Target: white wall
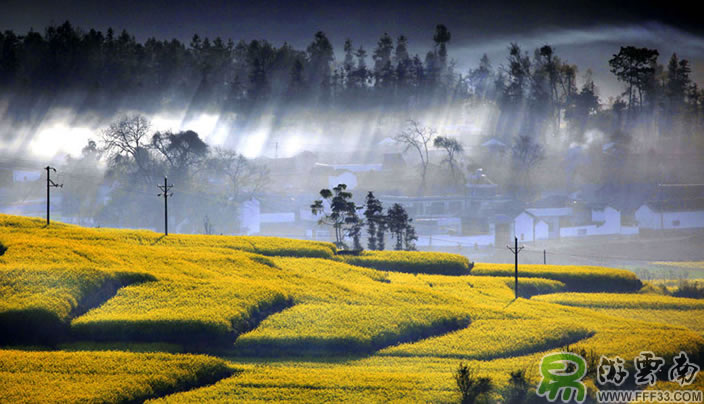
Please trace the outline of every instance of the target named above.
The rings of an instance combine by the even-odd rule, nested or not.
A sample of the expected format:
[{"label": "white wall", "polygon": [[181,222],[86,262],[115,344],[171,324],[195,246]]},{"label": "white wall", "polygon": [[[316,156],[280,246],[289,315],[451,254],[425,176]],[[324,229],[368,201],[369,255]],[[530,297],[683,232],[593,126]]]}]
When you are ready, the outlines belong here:
[{"label": "white wall", "polygon": [[601,235],[614,234],[620,234],[621,230],[621,215],[619,211],[609,206],[608,206],[601,210],[592,209],[592,220],[605,222],[597,227],[596,232]]},{"label": "white wall", "polygon": [[347,186],[347,190],[354,190],[358,184],[356,175],[350,172],[344,172],[337,176],[328,176],[328,183],[330,190],[340,184],[344,184]]},{"label": "white wall", "polygon": [[241,231],[246,234],[255,234],[260,232],[260,202],[254,198],[243,203],[241,209]]},{"label": "white wall", "polygon": [[661,219],[660,214],[653,211],[646,205],[642,205],[635,213],[635,217],[638,223],[639,227],[643,228],[652,229],[661,229]]},{"label": "white wall", "polygon": [[651,209],[647,205],[643,205],[636,211],[635,216],[640,228],[655,229],[663,229],[704,228],[704,211],[694,211],[656,212]]},{"label": "white wall", "polygon": [[596,232],[597,226],[595,225],[585,225],[587,226],[564,227],[560,229],[560,238],[571,237],[580,237],[596,235],[597,231]]},{"label": "white wall", "polygon": [[639,234],[639,227],[635,226],[622,226],[621,229],[620,234],[625,235],[635,235]]},{"label": "white wall", "polygon": [[534,240],[534,220],[532,216],[525,212],[523,212],[516,217],[514,221],[514,237],[517,237],[519,241],[529,242]]},{"label": "white wall", "polygon": [[544,240],[549,238],[549,227],[547,223],[541,220],[535,225],[535,239],[538,240]]},{"label": "white wall", "polygon": [[665,229],[699,228],[704,227],[704,211],[684,211],[680,212],[667,212],[663,213],[663,225]]}]

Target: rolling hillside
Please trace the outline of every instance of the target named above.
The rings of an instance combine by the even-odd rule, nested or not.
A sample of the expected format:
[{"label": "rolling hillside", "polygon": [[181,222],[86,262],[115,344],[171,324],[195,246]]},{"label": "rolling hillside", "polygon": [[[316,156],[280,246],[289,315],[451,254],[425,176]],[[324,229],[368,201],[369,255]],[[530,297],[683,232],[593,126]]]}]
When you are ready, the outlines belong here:
[{"label": "rolling hillside", "polygon": [[494,399],[506,394],[510,371],[524,370],[533,387],[539,378],[538,367],[543,354],[568,347],[593,359],[603,355],[619,355],[629,361],[645,349],[669,359],[684,350],[702,361],[704,339],[700,321],[704,306],[697,300],[638,294],[642,283],[629,271],[595,267],[526,266],[521,272],[520,299],[514,300],[512,266],[470,263],[465,257],[439,253],[370,252],[358,257],[337,256],[331,243],[257,237],[162,235],[147,231],[84,228],[56,223],[47,228],[42,220],[0,214],[0,368],[0,402],[92,401],[127,402],[154,399],[172,402],[241,401],[456,402],[460,398],[452,375],[461,360],[492,379]]}]

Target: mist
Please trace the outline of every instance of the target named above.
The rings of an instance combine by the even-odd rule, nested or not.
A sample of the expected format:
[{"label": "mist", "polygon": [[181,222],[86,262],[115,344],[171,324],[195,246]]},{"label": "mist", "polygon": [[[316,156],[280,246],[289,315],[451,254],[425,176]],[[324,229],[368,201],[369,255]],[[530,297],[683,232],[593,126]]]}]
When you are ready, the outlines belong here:
[{"label": "mist", "polygon": [[[622,244],[607,263],[648,270],[651,260],[702,259],[699,215],[687,223],[672,219],[687,230],[648,226],[637,212],[641,207],[673,200],[695,213],[703,196],[704,94],[701,90],[703,39],[660,23],[537,32],[514,41],[505,35],[488,40],[452,42],[452,27],[437,25],[433,41],[412,41],[400,35],[381,35],[374,44],[349,38],[347,45],[332,41],[320,31],[307,46],[194,37],[190,43],[154,38],[139,42],[128,32],[85,30],[67,23],[19,35],[6,30],[0,37],[3,59],[0,86],[0,168],[3,172],[3,212],[38,216],[44,189],[41,169],[48,164],[57,167],[57,179],[63,183],[55,207],[64,221],[90,226],[163,228],[155,188],[166,175],[175,185],[172,213],[173,228],[183,233],[254,234],[328,240],[330,231],[319,225],[308,209],[320,190],[345,180],[360,207],[367,192],[374,192],[385,204],[402,203],[418,225],[418,249],[456,251],[484,261],[506,261],[511,259],[502,246],[515,236],[531,245],[525,254],[529,262],[546,260],[549,249],[555,264],[577,259],[596,264],[592,248],[613,239]],[[660,51],[644,64],[652,71],[634,88],[613,72],[611,61],[627,47]],[[429,141],[427,159],[398,138],[413,124],[438,137],[455,139],[460,146],[456,160],[448,159],[447,151]],[[147,125],[131,153],[108,145],[116,124],[140,117]],[[533,233],[538,225],[548,228],[543,234],[523,234],[518,218],[525,211],[532,217]],[[611,229],[602,218],[607,206],[618,212],[618,225]],[[677,246],[654,253],[651,245],[684,238]],[[541,216],[541,209],[570,209],[563,217]],[[678,183],[682,189],[661,187]]]}]

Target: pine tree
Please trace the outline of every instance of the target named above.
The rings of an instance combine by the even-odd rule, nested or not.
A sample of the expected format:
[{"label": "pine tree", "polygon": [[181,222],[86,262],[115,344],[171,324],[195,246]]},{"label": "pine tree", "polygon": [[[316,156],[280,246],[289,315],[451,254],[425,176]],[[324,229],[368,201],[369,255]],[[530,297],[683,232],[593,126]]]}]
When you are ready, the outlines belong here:
[{"label": "pine tree", "polygon": [[404,242],[405,250],[412,251],[416,250],[415,241],[419,240],[414,227],[411,223],[413,219],[409,219],[405,229]]},{"label": "pine tree", "polygon": [[[379,222],[382,220],[383,212],[383,207],[381,203],[370,190],[366,197],[365,211],[364,214],[367,220],[368,246],[369,250],[375,250],[379,249],[378,239],[378,235],[377,233],[383,225]],[[383,233],[381,244],[383,247]]]},{"label": "pine tree", "polygon": [[409,223],[409,217],[404,207],[396,202],[388,211],[387,216],[389,231],[395,236],[396,240],[395,250],[403,250],[404,234],[405,233]]},{"label": "pine tree", "polygon": [[[319,224],[326,224],[332,226],[335,231],[335,243],[338,248],[345,248],[344,239],[346,235],[350,235],[350,230],[355,229],[355,226],[359,224],[359,218],[356,212],[357,208],[352,200],[351,202],[352,194],[346,190],[346,184],[340,184],[332,189],[322,189],[320,192],[321,199],[316,200],[310,205],[311,211],[314,215],[322,215]],[[323,200],[329,200],[329,214],[323,204]],[[359,246],[359,238],[354,242]],[[362,230],[360,226],[357,230]]]}]

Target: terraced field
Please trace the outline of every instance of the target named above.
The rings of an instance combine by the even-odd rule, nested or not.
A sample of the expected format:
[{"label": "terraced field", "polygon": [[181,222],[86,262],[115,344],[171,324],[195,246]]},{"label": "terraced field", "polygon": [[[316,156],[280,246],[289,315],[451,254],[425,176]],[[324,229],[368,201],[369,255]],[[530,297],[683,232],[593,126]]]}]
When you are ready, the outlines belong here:
[{"label": "terraced field", "polygon": [[337,256],[333,244],[271,238],[170,235],[166,237],[147,231],[89,229],[55,223],[46,228],[41,220],[0,215],[0,364],[0,401],[79,401],[122,402],[149,399],[172,402],[241,401],[448,402],[460,400],[453,373],[462,360],[493,381],[492,399],[506,395],[510,371],[524,370],[533,387],[539,378],[538,365],[543,355],[566,347],[598,355],[618,355],[630,359],[647,349],[669,359],[683,350],[701,359],[704,348],[700,317],[703,307],[698,300],[636,294],[642,284],[631,272],[595,267],[524,266],[519,286],[520,298],[515,301],[511,266],[472,264],[464,257],[439,253],[372,252],[357,257]]}]

